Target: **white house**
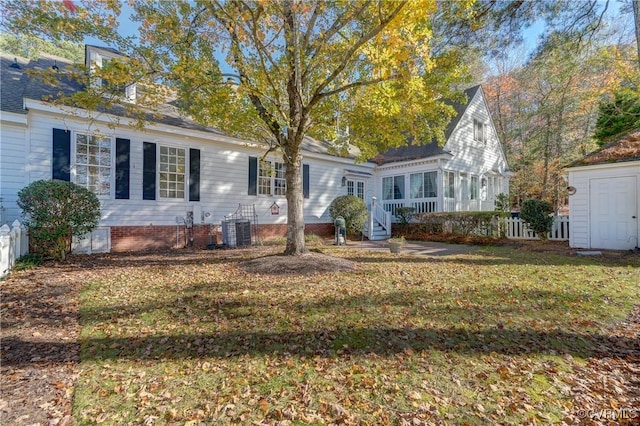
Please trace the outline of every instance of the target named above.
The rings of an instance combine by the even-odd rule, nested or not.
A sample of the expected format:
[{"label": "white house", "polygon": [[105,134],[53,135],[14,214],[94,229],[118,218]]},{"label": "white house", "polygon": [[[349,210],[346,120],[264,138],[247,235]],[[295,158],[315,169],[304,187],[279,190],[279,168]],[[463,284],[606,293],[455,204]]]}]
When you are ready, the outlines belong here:
[{"label": "white house", "polygon": [[640,208],[640,128],[574,162],[567,168],[569,184],[570,247],[578,248],[626,250],[640,247],[640,222],[639,218]]},{"label": "white house", "polygon": [[[75,182],[94,191],[101,201],[102,215],[99,228],[75,248],[88,251],[121,251],[181,246],[192,241],[198,246],[210,243],[215,224],[227,224],[229,219],[248,218],[261,237],[285,234],[287,209],[283,166],[275,154],[259,162],[264,152],[258,145],[226,135],[216,129],[202,126],[180,115],[168,105],[141,131],[130,124],[117,109],[106,112],[92,112],[56,105],[45,100],[61,91],[67,93],[82,89],[76,82],[64,78],[65,60],[45,55],[36,60],[27,60],[1,54],[0,190],[2,222],[10,222],[21,217],[16,203],[18,190],[36,180],[53,178]],[[467,90],[469,102],[466,106],[455,105],[459,113],[447,130],[447,142],[443,150],[432,144],[391,151],[369,162],[355,163],[355,155],[339,157],[330,154],[329,144],[309,139],[305,141],[303,174],[304,214],[308,232],[330,235],[334,230],[327,210],[332,200],[347,193],[364,199],[391,212],[399,205],[410,205],[421,211],[493,209],[494,195],[508,190],[509,172],[480,87]],[[47,86],[25,74],[26,69],[46,69],[58,66],[60,87]],[[115,54],[111,49],[87,46],[87,57],[95,67]],[[390,234],[389,214],[378,214],[375,226],[383,228],[382,236]],[[135,88],[126,88],[126,100],[135,101]]]}]

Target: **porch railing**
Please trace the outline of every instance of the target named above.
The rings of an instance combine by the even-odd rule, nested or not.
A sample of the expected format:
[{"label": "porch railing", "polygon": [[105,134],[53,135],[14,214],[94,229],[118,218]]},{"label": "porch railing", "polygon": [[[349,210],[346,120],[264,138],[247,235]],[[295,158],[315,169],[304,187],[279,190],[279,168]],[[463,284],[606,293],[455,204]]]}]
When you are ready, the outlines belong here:
[{"label": "porch railing", "polygon": [[369,227],[370,233],[374,228],[374,219],[385,231],[389,236],[391,232],[392,218],[392,214],[388,211],[373,197],[371,205],[371,210]]},{"label": "porch railing", "polygon": [[396,212],[397,208],[404,207],[412,207],[414,213],[429,213],[441,211],[438,208],[438,198],[424,198],[426,199],[412,200],[386,200],[382,202],[385,211],[390,212],[392,216],[396,216]]}]

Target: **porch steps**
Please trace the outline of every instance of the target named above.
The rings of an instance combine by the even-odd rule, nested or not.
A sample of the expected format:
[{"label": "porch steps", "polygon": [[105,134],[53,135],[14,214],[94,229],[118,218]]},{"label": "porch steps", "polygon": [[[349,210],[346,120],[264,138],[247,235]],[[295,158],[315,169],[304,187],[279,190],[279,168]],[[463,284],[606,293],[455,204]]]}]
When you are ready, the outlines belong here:
[{"label": "porch steps", "polygon": [[371,240],[385,240],[389,238],[390,237],[385,230],[380,224],[375,223],[373,227],[373,232],[368,232],[368,230],[367,229],[368,239]]}]

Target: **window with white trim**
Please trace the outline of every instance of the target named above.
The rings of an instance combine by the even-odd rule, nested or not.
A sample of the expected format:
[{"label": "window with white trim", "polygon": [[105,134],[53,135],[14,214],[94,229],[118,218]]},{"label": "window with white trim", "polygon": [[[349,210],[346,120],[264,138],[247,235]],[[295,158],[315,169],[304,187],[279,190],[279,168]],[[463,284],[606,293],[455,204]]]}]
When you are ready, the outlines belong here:
[{"label": "window with white trim", "polygon": [[398,175],[400,176],[387,177],[383,178],[383,200],[404,199],[405,187],[405,175]]},{"label": "window with white trim", "polygon": [[474,140],[479,142],[486,143],[486,128],[485,123],[479,120],[474,118]]},{"label": "window with white trim", "polygon": [[430,172],[418,173],[410,175],[410,198],[415,199],[437,197],[437,186],[436,182],[437,178],[437,171],[432,171]]},{"label": "window with white trim", "polygon": [[268,161],[269,160],[262,160],[259,165],[258,182],[258,194],[263,195],[271,195],[282,196],[286,195],[286,166],[284,163]]},{"label": "window with white trim", "polygon": [[346,181],[347,191],[347,195],[357,196],[359,198],[364,200],[364,181],[358,180],[348,180]]},{"label": "window with white trim", "polygon": [[90,135],[80,133],[76,133],[75,144],[75,183],[88,189],[98,196],[109,196],[111,192],[112,150],[112,139],[109,137]]},{"label": "window with white trim", "polygon": [[443,171],[444,195],[445,198],[455,198],[455,173],[451,171]]},{"label": "window with white trim", "polygon": [[471,200],[475,200],[479,199],[479,180],[478,176],[471,176],[470,179],[470,198]]},{"label": "window with white trim", "polygon": [[179,148],[164,146],[160,146],[159,175],[159,197],[167,199],[185,199],[186,163],[186,150],[183,148]]}]

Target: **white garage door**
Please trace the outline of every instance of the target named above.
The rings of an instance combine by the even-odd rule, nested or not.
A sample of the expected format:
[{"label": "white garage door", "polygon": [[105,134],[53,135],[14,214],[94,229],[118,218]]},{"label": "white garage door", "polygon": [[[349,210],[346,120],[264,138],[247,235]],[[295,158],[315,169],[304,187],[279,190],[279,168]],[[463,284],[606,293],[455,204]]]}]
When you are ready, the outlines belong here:
[{"label": "white garage door", "polygon": [[622,250],[635,248],[638,244],[638,214],[637,209],[638,189],[635,177],[621,177],[617,178],[590,179],[590,236],[592,248]]}]

